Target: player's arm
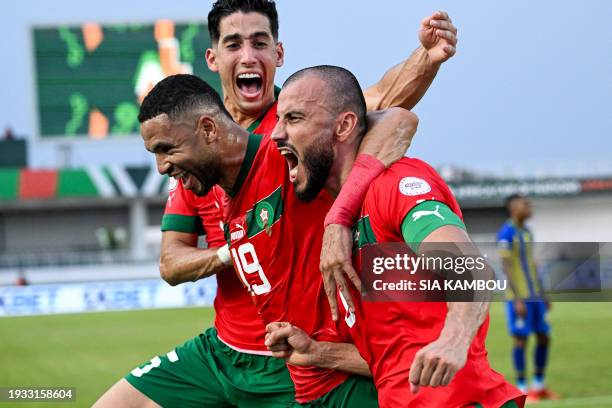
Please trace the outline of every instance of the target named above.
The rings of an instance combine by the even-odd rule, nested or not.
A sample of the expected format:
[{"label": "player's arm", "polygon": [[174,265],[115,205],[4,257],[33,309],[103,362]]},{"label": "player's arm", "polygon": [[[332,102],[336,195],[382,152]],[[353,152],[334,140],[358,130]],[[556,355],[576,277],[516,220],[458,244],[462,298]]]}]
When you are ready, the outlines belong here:
[{"label": "player's arm", "polygon": [[384,169],[404,156],[416,131],[418,124],[417,116],[403,108],[392,108],[385,111],[368,113],[368,130],[361,143],[356,160],[346,180],[341,180],[343,187],[326,217],[320,264],[325,290],[334,320],[338,319],[338,310],[336,294],[338,288],[347,300],[350,312],[355,310],[345,276],[360,290],[361,283],[352,265],[351,255],[352,251],[352,235],[350,229],[360,209],[370,184]]},{"label": "player's arm", "polygon": [[544,302],[546,306],[547,310],[550,310],[552,306],[551,302],[546,293],[544,287],[541,275],[539,272],[536,261],[535,263],[534,261],[534,266],[536,269],[536,278],[538,282],[541,293],[542,299]]},{"label": "player's arm", "polygon": [[370,371],[366,362],[360,355],[354,344],[316,341],[309,337],[307,333],[292,324],[285,322],[274,322],[267,325],[265,343],[274,357],[284,359],[289,364],[300,366],[314,366],[343,371],[364,376],[371,377]]},{"label": "player's arm", "polygon": [[513,257],[512,250],[512,244],[513,246],[512,236],[506,231],[502,231],[498,236],[498,250],[500,257],[503,271],[510,289],[511,297],[515,313],[519,316],[526,316],[526,307],[523,300],[519,295],[518,286],[518,282],[515,282],[515,276],[512,272],[513,265],[512,258]]},{"label": "player's arm", "polygon": [[164,231],[162,234],[162,239],[160,261],[160,276],[172,286],[182,283],[195,281],[215,274],[227,268],[230,262],[228,247],[202,249],[197,247],[197,234],[174,231]]},{"label": "player's arm", "polygon": [[[411,366],[409,378],[413,392],[418,392],[418,386],[439,386],[448,385],[454,376],[466,363],[468,351],[474,337],[487,315],[489,307],[488,296],[468,302],[447,302],[448,313],[442,330],[437,340],[427,345],[417,352]],[[402,224],[402,234],[406,243],[419,255],[439,256],[439,251],[443,250],[445,254],[456,257],[469,257],[473,259],[479,255],[479,251],[469,238],[462,220],[446,204],[435,201],[425,201],[416,206],[407,214]],[[484,270],[478,275],[492,277],[492,271],[487,264]],[[430,215],[416,216],[418,211],[436,212],[439,216]]]},{"label": "player's arm", "polygon": [[527,310],[524,301],[518,294],[519,293],[517,289],[518,286],[514,279],[515,274],[514,276],[511,272],[512,268],[512,260],[511,255],[501,255],[502,265],[502,269],[506,277],[507,282],[510,289],[513,306],[515,313],[519,316],[526,316]]},{"label": "player's arm", "polygon": [[502,269],[506,278],[512,294],[512,299],[518,299],[518,294],[516,282],[514,282],[513,276],[511,272],[512,268],[512,261],[511,256],[507,255],[501,255],[501,259]]},{"label": "player's arm", "polygon": [[[387,166],[403,157],[412,139],[398,141],[390,132],[391,137],[384,139],[369,138],[365,138],[347,184],[351,190],[343,189],[325,220],[325,230],[320,263],[326,292],[334,320],[338,319],[338,310],[335,291],[337,286],[343,293],[350,310],[355,310],[343,275],[346,274],[356,287],[360,289],[360,282],[353,270],[350,259],[352,241],[350,229],[370,183]],[[414,52],[408,60],[391,68],[378,83],[364,91],[368,111],[392,107],[412,108],[422,97],[434,79],[441,64],[456,53],[457,31],[448,15],[444,12],[439,11],[421,21],[419,36],[422,46]],[[394,144],[392,149],[384,150],[383,143]],[[386,156],[381,158],[383,152],[387,152]]]},{"label": "player's arm", "polygon": [[447,13],[438,11],[422,20],[419,32],[420,47],[412,53],[408,59],[388,70],[378,82],[364,91],[368,112],[393,107],[400,107],[411,109],[419,102],[431,84],[437,73],[441,64],[453,56],[456,52],[457,36],[457,30]]}]

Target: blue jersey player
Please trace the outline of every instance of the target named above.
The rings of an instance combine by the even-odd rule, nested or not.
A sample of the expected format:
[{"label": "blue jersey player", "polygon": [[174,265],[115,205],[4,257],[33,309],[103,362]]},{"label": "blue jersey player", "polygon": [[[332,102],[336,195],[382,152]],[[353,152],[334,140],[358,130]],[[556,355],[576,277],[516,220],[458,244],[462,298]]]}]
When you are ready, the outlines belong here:
[{"label": "blue jersey player", "polygon": [[542,399],[555,399],[559,397],[546,387],[544,381],[544,374],[547,361],[550,339],[550,328],[547,318],[547,313],[550,308],[550,303],[546,300],[533,256],[533,236],[531,232],[525,225],[526,220],[532,216],[531,204],[527,197],[516,194],[507,198],[506,204],[510,217],[503,225],[497,234],[497,239],[504,271],[508,280],[507,301],[507,313],[509,330],[514,339],[513,355],[513,361],[517,376],[517,385],[520,390],[527,393],[527,385],[525,375],[525,350],[527,339],[533,332],[537,338],[534,356],[535,370],[532,386],[528,394],[528,401],[534,401]]}]

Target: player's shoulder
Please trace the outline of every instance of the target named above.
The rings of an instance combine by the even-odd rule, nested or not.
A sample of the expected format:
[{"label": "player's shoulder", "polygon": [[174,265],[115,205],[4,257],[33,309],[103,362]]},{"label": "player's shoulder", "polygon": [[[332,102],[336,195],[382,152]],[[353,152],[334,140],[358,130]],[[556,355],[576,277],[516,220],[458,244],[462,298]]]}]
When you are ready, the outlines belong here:
[{"label": "player's shoulder", "polygon": [[512,221],[510,220],[506,220],[502,225],[498,231],[498,239],[506,239],[510,240],[515,233],[516,229]]},{"label": "player's shoulder", "polygon": [[439,189],[440,187],[447,188],[447,185],[434,168],[422,160],[410,157],[404,157],[382,172],[380,176],[375,179],[372,185],[372,189],[387,189],[391,187],[397,187],[402,194],[409,195],[417,195],[426,194],[434,188]]},{"label": "player's shoulder", "polygon": [[524,234],[528,237],[526,238],[533,241],[534,237],[534,235],[530,227],[529,227],[525,225],[522,229]]},{"label": "player's shoulder", "polygon": [[267,135],[267,136],[271,135],[276,125],[277,119],[276,120],[277,110],[277,101],[275,101],[268,109],[259,120],[254,123],[249,129],[251,131],[258,134]]},{"label": "player's shoulder", "polygon": [[266,163],[269,156],[275,156],[278,152],[278,156],[281,156],[274,142],[268,134],[250,133],[247,145],[245,156],[243,160],[242,167],[246,167],[250,170],[254,167],[259,170],[259,167]]},{"label": "player's shoulder", "polygon": [[280,153],[275,143],[270,136],[251,133],[249,136],[246,152],[239,171],[237,179],[233,188],[228,192],[231,197],[233,202],[240,196],[239,202],[252,199],[261,196],[262,194],[267,195],[283,184],[287,166],[285,159]]}]

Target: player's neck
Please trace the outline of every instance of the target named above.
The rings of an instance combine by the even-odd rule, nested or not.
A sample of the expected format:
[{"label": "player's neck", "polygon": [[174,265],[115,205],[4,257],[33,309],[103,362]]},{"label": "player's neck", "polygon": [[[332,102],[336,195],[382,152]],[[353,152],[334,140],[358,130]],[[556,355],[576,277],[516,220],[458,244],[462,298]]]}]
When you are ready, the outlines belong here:
[{"label": "player's neck", "polygon": [[333,165],[326,183],[326,188],[333,197],[337,196],[347,179],[354,164],[357,153],[357,146],[346,146],[338,144],[338,150],[335,156]]},{"label": "player's neck", "polygon": [[514,216],[511,218],[515,226],[516,226],[522,229],[523,228],[524,228],[525,223],[525,219],[515,216]]},{"label": "player's neck", "polygon": [[235,184],[246,154],[249,137],[249,132],[232,122],[227,129],[227,135],[223,150],[220,155],[221,159],[221,176],[218,184],[227,192],[231,191]]},{"label": "player's neck", "polygon": [[234,120],[244,129],[246,129],[263,116],[274,103],[274,93],[271,93],[272,97],[266,103],[262,104],[263,108],[262,110],[254,112],[245,112],[241,110],[238,104],[237,104],[231,99],[227,97],[224,97],[224,104],[226,108]]}]

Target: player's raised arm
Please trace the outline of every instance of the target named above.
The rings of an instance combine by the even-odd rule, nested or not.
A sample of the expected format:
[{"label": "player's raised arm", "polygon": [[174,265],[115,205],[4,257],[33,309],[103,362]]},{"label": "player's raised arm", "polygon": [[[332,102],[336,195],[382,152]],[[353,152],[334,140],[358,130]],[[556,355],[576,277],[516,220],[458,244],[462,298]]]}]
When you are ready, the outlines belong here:
[{"label": "player's raised arm", "polygon": [[300,366],[314,366],[343,371],[364,376],[371,377],[371,373],[367,364],[358,351],[354,344],[316,341],[301,329],[287,322],[274,322],[267,325],[266,330],[266,345],[274,357],[284,359],[289,364]]},{"label": "player's raised arm", "polygon": [[350,311],[355,310],[345,276],[360,290],[361,283],[353,267],[351,257],[353,240],[350,228],[361,206],[370,183],[388,166],[403,157],[410,144],[418,125],[418,119],[416,115],[402,108],[393,108],[385,111],[367,113],[368,129],[359,147],[358,154],[350,174],[345,175],[346,180],[341,180],[342,188],[333,206],[325,219],[325,230],[323,240],[320,265],[326,292],[334,320],[338,319],[338,308],[336,296],[337,288],[341,291],[348,303]]},{"label": "player's raised arm", "polygon": [[438,11],[422,20],[419,32],[419,38],[421,45],[411,55],[408,59],[390,68],[378,82],[364,91],[368,112],[393,107],[402,107],[406,109],[412,109],[421,99],[433,81],[441,64],[453,56],[456,52],[457,36],[457,30],[448,14],[442,11]]},{"label": "player's raised arm", "polygon": [[[349,228],[352,224],[370,183],[386,167],[403,157],[410,144],[414,133],[404,133],[404,126],[416,128],[416,117],[399,123],[395,128],[389,127],[387,133],[374,130],[377,122],[375,114],[369,114],[368,121],[372,127],[369,137],[365,137],[359,150],[359,155],[347,181],[325,221],[325,230],[320,264],[326,291],[334,320],[338,319],[338,310],[335,293],[337,287],[341,290],[347,300],[350,310],[354,309],[352,299],[346,286],[345,273],[356,287],[360,289],[360,282],[352,266],[351,257],[352,236]],[[423,96],[434,79],[441,64],[455,54],[457,41],[457,30],[447,13],[439,11],[422,20],[419,35],[421,46],[406,61],[391,68],[378,83],[364,91],[364,95],[368,111],[393,107],[412,108]]]},{"label": "player's raised arm", "polygon": [[[465,364],[467,360],[468,350],[479,328],[486,318],[489,308],[488,296],[485,295],[470,302],[447,302],[448,311],[444,325],[438,339],[419,350],[416,354],[410,369],[409,378],[413,392],[418,392],[418,386],[443,386],[448,385],[455,375]],[[450,243],[442,248],[445,252],[449,251],[455,257],[478,257],[479,251],[471,241],[460,218],[455,214],[444,204],[436,202],[438,212],[444,219],[431,219],[426,222],[422,220],[416,221],[408,215],[402,226],[402,230],[405,241],[415,249],[413,245],[418,245],[418,253],[425,256],[432,255],[441,248],[440,243]],[[420,242],[415,242],[418,235],[428,229],[434,229]],[[493,276],[492,270],[487,264],[485,269],[482,273]]]}]

